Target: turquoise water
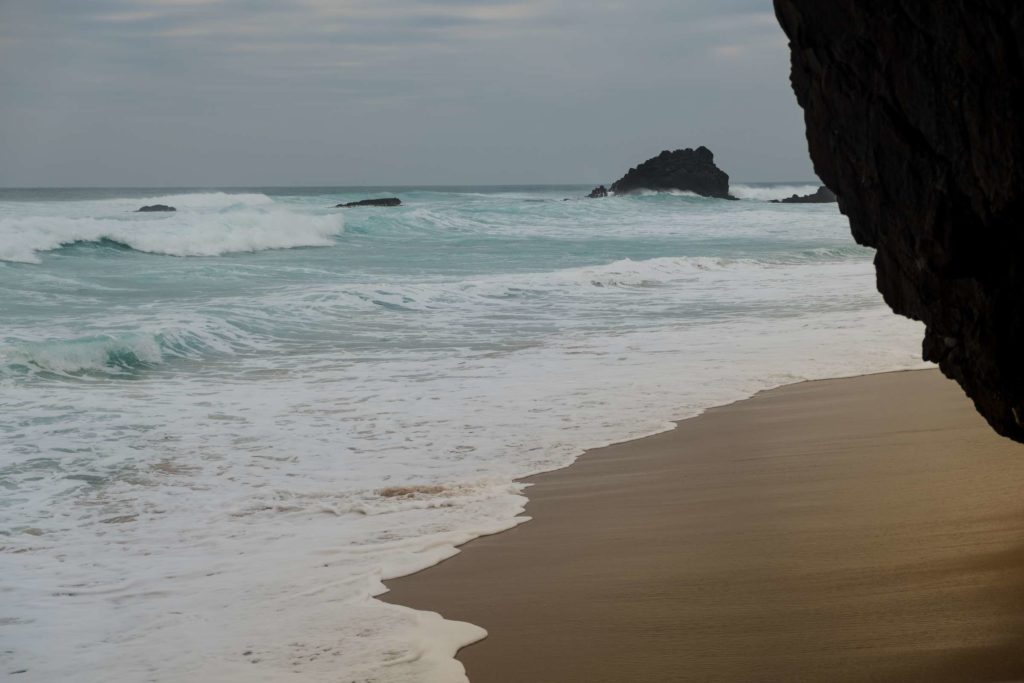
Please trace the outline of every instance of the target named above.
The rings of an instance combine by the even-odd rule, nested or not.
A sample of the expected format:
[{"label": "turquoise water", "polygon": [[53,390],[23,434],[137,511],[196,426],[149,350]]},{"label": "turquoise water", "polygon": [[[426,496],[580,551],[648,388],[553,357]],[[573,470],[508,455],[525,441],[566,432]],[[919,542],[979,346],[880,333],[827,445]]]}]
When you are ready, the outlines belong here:
[{"label": "turquoise water", "polygon": [[[0,589],[9,597],[0,626],[0,668],[29,670],[22,680],[184,680],[335,680],[338,673],[384,681],[460,680],[449,654],[480,631],[367,599],[386,577],[422,568],[451,553],[454,543],[513,525],[524,498],[516,477],[570,463],[582,449],[665,429],[669,421],[788,381],[917,366],[921,330],[889,314],[873,287],[872,253],[853,244],[835,205],[775,205],[762,200],[815,189],[789,185],[735,186],[738,202],[669,194],[581,200],[588,187],[157,190],[0,190]],[[341,201],[400,195],[402,207],[333,209]],[[133,209],[152,202],[175,205],[174,214],[136,214]],[[413,487],[408,495],[389,495],[388,487]]]}]

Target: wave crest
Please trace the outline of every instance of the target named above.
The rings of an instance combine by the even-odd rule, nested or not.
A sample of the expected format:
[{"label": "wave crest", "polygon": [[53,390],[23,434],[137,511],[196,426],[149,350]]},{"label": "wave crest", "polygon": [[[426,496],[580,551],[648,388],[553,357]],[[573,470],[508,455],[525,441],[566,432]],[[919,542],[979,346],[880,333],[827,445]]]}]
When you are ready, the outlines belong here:
[{"label": "wave crest", "polygon": [[137,251],[176,256],[211,256],[239,252],[252,252],[273,249],[328,246],[334,244],[333,238],[344,231],[344,222],[340,215],[307,215],[280,209],[268,210],[247,206],[243,209],[212,213],[179,213],[155,217],[151,214],[121,218],[79,218],[38,216],[0,219],[0,261],[38,263],[40,253],[83,242],[115,242]]},{"label": "wave crest", "polygon": [[197,358],[210,353],[233,354],[236,346],[245,346],[246,340],[237,331],[227,329],[221,324],[208,321],[191,327],[173,328],[152,332],[142,330],[105,334],[69,339],[52,339],[40,341],[9,339],[0,345],[0,375],[19,375],[45,373],[69,376],[96,374],[107,375],[131,375],[160,365],[174,358]]},{"label": "wave crest", "polygon": [[154,335],[132,334],[120,337],[100,336],[61,341],[27,342],[0,348],[0,365],[5,373],[28,374],[43,372],[65,375],[73,375],[89,372],[97,372],[105,374],[127,374],[162,363],[164,356],[159,339]]},{"label": "wave crest", "polygon": [[683,197],[701,199],[709,199],[709,198],[692,191],[676,189],[657,189],[642,188],[629,192],[623,195],[613,195],[623,197]]},{"label": "wave crest", "polygon": [[797,184],[775,185],[748,185],[738,184],[730,186],[730,192],[739,199],[765,201],[787,198],[795,194],[800,196],[812,194],[819,188],[819,184]]}]

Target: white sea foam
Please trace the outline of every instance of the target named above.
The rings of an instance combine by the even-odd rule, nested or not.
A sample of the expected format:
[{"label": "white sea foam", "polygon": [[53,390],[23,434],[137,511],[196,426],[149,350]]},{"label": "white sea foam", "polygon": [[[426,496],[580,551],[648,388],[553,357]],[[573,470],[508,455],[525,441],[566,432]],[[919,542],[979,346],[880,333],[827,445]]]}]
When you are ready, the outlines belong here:
[{"label": "white sea foam", "polygon": [[[128,201],[104,202],[105,215],[43,215],[6,217],[0,218],[0,261],[38,263],[40,253],[81,242],[110,241],[144,252],[177,256],[205,256],[286,248],[330,246],[343,230],[344,223],[340,214],[321,214],[299,213],[283,207],[275,207],[269,197],[262,195],[229,195],[216,193],[185,201],[183,197],[156,197],[146,201],[175,201],[184,207],[173,213],[121,214],[112,213],[111,204],[127,205]],[[139,204],[139,200],[131,200],[131,205]]]},{"label": "white sea foam", "polygon": [[790,185],[774,184],[756,185],[732,184],[729,191],[735,196],[740,199],[767,201],[786,198],[790,197],[795,194],[800,196],[812,194],[819,188],[820,184],[794,184]]},{"label": "white sea foam", "polygon": [[[477,208],[432,194],[421,206],[349,217],[353,228],[334,249],[219,262],[166,259],[156,271],[150,259],[128,254],[114,273],[88,249],[30,268],[0,268],[1,351],[0,370],[0,486],[0,594],[5,596],[0,631],[0,671],[26,670],[21,680],[129,683],[140,680],[294,681],[376,680],[385,683],[450,683],[466,680],[453,652],[483,635],[483,629],[372,600],[386,578],[418,570],[452,555],[457,543],[522,522],[522,475],[567,465],[584,449],[668,429],[672,421],[776,385],[804,379],[919,366],[920,325],[889,314],[875,292],[869,254],[851,244],[838,212],[793,212],[735,202],[676,201],[532,202],[481,197]],[[281,211],[299,225],[327,202],[316,196],[302,205],[224,207],[181,212],[177,219]]]},{"label": "white sea foam", "polygon": [[[710,297],[725,294],[732,304],[759,305],[792,303],[801,307],[851,304],[853,300],[871,301],[856,285],[872,276],[872,264],[838,249],[823,261],[795,256],[786,259],[766,260],[705,257],[664,257],[642,260],[625,259],[602,265],[564,269],[556,271],[474,276],[455,280],[441,279],[412,282],[374,282],[308,286],[276,292],[274,314],[249,309],[247,315],[295,324],[320,324],[356,311],[366,311],[382,306],[401,311],[436,312],[439,316],[419,322],[425,328],[452,325],[451,315],[464,318],[531,311],[535,302],[550,301],[552,306],[567,305],[576,313],[592,311],[594,315],[607,315],[609,306],[626,305],[624,312],[654,314],[668,303],[677,306],[699,306]],[[793,302],[793,290],[806,286],[809,291],[800,299]],[[636,291],[664,287],[665,296]],[[828,277],[833,286],[822,289],[817,283]],[[240,300],[237,305],[241,310],[246,304]]]},{"label": "white sea foam", "polygon": [[208,354],[232,355],[238,350],[252,347],[257,340],[225,321],[200,318],[182,322],[176,326],[169,321],[169,328],[106,334],[68,339],[25,340],[11,334],[0,340],[0,376],[42,372],[63,375],[75,375],[79,373],[96,373],[118,375],[129,374],[160,365],[170,359],[199,359]]},{"label": "white sea foam", "polygon": [[131,335],[124,338],[107,337],[87,338],[67,342],[33,343],[0,346],[0,376],[5,371],[16,370],[53,372],[60,374],[71,374],[84,371],[119,372],[129,371],[134,367],[160,364],[164,357],[159,341],[151,335]]},{"label": "white sea foam", "polygon": [[329,246],[334,243],[332,239],[344,230],[341,216],[311,216],[299,217],[286,213],[237,212],[226,215],[205,215],[197,220],[181,215],[149,220],[121,220],[86,218],[48,218],[0,219],[0,260],[30,263],[39,263],[39,253],[76,243],[108,240],[144,252],[177,256],[210,256],[230,253],[301,247]]},{"label": "white sea foam", "polygon": [[656,190],[644,188],[628,193],[626,196],[634,196],[647,197],[663,195],[666,196],[685,197],[705,199],[706,198],[695,192],[685,190],[673,189]]}]

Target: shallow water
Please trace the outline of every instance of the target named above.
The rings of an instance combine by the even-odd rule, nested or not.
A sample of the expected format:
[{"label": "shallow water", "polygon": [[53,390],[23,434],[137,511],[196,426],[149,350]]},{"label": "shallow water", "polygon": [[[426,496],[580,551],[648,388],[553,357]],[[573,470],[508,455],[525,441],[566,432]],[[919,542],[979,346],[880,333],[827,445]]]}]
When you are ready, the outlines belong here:
[{"label": "shallow water", "polygon": [[[0,670],[34,681],[303,680],[448,681],[462,676],[449,654],[481,631],[370,599],[383,578],[413,571],[451,554],[455,543],[514,524],[524,499],[515,478],[570,463],[583,449],[662,430],[674,419],[798,379],[919,367],[920,327],[890,314],[873,288],[872,252],[855,246],[835,205],[774,205],[761,200],[813,189],[791,185],[734,187],[738,203],[669,194],[562,202],[586,193],[583,187],[181,190],[0,190],[0,591]],[[402,208],[330,209],[338,202],[394,194],[403,197]],[[135,214],[134,209],[153,202],[175,205],[174,214]]]}]

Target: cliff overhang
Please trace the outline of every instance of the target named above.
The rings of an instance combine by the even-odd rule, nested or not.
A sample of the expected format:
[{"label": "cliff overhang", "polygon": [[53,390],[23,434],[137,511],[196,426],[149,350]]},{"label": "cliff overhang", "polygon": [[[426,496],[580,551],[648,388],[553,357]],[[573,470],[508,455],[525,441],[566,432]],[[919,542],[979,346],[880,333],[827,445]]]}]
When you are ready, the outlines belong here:
[{"label": "cliff overhang", "polygon": [[876,249],[877,288],[894,311],[925,323],[923,355],[963,387],[981,413],[1000,434],[1024,442],[1024,248],[1024,176],[1024,4],[996,0],[952,1],[774,0],[776,15],[791,44],[791,85],[804,112],[809,149],[817,174],[836,195],[857,242]]}]

